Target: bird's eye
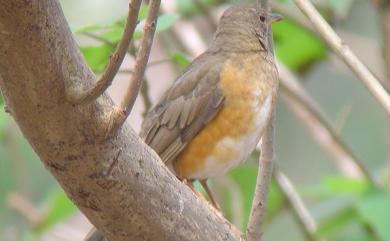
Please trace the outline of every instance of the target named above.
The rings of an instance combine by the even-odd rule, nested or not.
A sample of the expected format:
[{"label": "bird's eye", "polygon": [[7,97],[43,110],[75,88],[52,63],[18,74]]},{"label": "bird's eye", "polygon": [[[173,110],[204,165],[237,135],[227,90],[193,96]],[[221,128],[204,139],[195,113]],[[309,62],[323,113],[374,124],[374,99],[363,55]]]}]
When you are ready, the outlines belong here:
[{"label": "bird's eye", "polygon": [[266,18],[264,17],[266,16],[260,16],[260,21],[263,22],[264,22]]}]

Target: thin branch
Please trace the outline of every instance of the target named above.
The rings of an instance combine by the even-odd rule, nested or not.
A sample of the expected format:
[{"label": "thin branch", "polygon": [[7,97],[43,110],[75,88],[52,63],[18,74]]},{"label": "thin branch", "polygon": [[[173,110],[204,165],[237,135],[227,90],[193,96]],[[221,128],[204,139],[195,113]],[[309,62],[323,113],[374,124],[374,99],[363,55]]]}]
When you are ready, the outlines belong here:
[{"label": "thin branch", "polygon": [[94,85],[88,89],[80,93],[75,91],[67,93],[67,97],[68,101],[76,104],[80,104],[89,102],[99,97],[111,84],[114,78],[120,67],[133,36],[136,26],[138,23],[138,14],[142,1],[143,0],[133,0],[129,5],[129,10],[125,27],[122,37],[114,53],[111,57],[109,63],[104,72]]},{"label": "thin branch", "polygon": [[313,135],[319,142],[326,149],[339,160],[338,166],[346,173],[350,175],[351,171],[355,174],[362,175],[370,182],[372,186],[377,187],[379,186],[368,169],[341,138],[326,116],[322,112],[318,107],[314,100],[307,93],[293,74],[282,64],[278,63],[279,76],[281,82],[280,84],[283,98],[286,99],[285,103],[288,104],[297,115],[305,124],[309,129]]},{"label": "thin branch", "polygon": [[7,196],[6,201],[6,202],[10,208],[16,211],[24,217],[30,225],[34,228],[40,225],[42,222],[44,218],[46,213],[43,211],[39,209],[29,200],[23,196],[17,193],[12,193]]},{"label": "thin branch", "polygon": [[315,234],[317,229],[317,225],[314,219],[306,207],[301,198],[295,189],[293,185],[289,179],[284,173],[277,169],[274,169],[274,178],[278,186],[287,200],[295,217],[302,228],[304,233],[308,240],[313,241],[324,241],[324,239],[317,238]]},{"label": "thin branch", "polygon": [[152,104],[149,94],[149,84],[147,80],[145,79],[142,84],[141,89],[141,95],[143,100],[144,106],[144,110],[142,114],[143,117],[145,117],[149,110]]},{"label": "thin branch", "polygon": [[[115,47],[115,43],[112,42],[93,33],[89,32],[84,32],[82,34],[95,40],[97,40],[110,46]],[[168,58],[164,58],[166,59],[154,60],[156,61],[151,61],[147,64],[147,68],[150,67],[157,65],[159,65],[165,63],[170,62],[172,61]],[[128,70],[124,69],[126,70],[118,70],[118,72],[127,73],[134,73],[134,71],[132,70]],[[128,54],[134,57],[135,57],[129,47],[127,50],[127,52]]]},{"label": "thin branch", "polygon": [[[97,40],[101,42],[114,48],[116,44],[96,34],[91,32],[84,32],[80,34],[83,35],[95,40]],[[129,48],[128,47],[126,51],[129,52]]]},{"label": "thin branch", "polygon": [[296,4],[301,10],[309,19],[319,33],[327,43],[333,50],[348,66],[356,75],[363,83],[368,89],[371,93],[382,106],[388,115],[390,115],[390,96],[386,91],[381,84],[367,68],[357,57],[351,50],[339,37],[335,32],[329,25],[322,17],[311,3],[309,0],[293,0]]},{"label": "thin branch", "polygon": [[113,110],[110,122],[108,128],[107,135],[118,129],[124,122],[130,113],[134,104],[141,87],[144,78],[143,78],[151,49],[152,45],[157,22],[159,8],[160,6],[161,0],[151,0],[149,6],[148,15],[144,27],[144,34],[141,41],[140,48],[136,60],[134,69],[134,73],[131,77],[131,81],[129,86],[122,101],[117,109]]},{"label": "thin branch", "polygon": [[262,138],[261,150],[261,154],[259,160],[259,167],[255,191],[247,229],[246,236],[248,241],[260,241],[262,236],[263,228],[263,222],[266,210],[267,202],[268,191],[270,183],[272,176],[273,162],[274,156],[274,136],[275,114],[275,105],[274,107],[275,100],[273,100],[271,115],[265,132]]},{"label": "thin branch", "polygon": [[[148,112],[150,108],[152,103],[151,101],[148,93],[149,85],[146,79],[145,78],[142,82],[141,88],[140,92],[143,99],[144,107],[144,111],[142,114],[144,118],[147,112]],[[84,35],[94,39],[102,42],[110,46],[114,46],[116,45],[112,42],[106,39],[94,34],[89,32],[86,32],[82,34]],[[153,66],[158,65],[172,61],[169,59],[160,59],[162,60],[157,60],[149,62],[146,67],[148,68]],[[124,69],[126,70],[119,70],[118,73],[133,74],[134,74],[134,70],[128,70]],[[127,53],[135,58],[136,57],[128,47],[127,52]]]}]

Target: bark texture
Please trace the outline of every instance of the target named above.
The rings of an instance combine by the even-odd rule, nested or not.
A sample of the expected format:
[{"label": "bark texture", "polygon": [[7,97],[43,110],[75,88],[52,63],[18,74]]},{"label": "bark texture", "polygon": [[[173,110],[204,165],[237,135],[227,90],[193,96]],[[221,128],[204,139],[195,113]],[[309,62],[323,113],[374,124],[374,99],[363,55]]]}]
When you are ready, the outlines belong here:
[{"label": "bark texture", "polygon": [[83,105],[74,105],[66,101],[64,92],[86,90],[95,80],[95,76],[86,65],[71,34],[58,2],[54,0],[0,0],[0,86],[7,108],[46,167],[55,177],[70,198],[98,229],[110,240],[238,240],[228,222],[219,216],[203,201],[196,198],[192,192],[175,178],[161,162],[156,154],[141,141],[131,128],[125,125],[112,138],[105,138],[106,129],[113,106],[111,99],[104,95],[96,101]]}]

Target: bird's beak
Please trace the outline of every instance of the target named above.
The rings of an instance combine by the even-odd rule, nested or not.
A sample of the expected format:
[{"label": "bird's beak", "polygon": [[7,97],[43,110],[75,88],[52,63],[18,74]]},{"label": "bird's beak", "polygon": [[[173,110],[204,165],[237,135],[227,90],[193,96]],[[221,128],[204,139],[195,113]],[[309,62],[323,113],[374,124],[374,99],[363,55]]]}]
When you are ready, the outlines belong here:
[{"label": "bird's beak", "polygon": [[271,23],[274,23],[279,21],[283,19],[283,16],[277,13],[271,13]]}]

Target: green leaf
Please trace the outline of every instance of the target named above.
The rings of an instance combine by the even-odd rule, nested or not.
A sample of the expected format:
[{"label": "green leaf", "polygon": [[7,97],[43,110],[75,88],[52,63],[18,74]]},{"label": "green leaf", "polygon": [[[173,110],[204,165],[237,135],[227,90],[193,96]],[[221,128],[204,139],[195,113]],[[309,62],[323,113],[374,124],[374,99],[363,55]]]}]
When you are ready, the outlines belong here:
[{"label": "green leaf", "polygon": [[113,25],[109,30],[104,32],[100,34],[98,34],[99,37],[104,39],[114,44],[118,43],[122,37],[123,32],[124,28],[123,27],[118,25]]},{"label": "green leaf", "polygon": [[358,202],[357,206],[357,210],[361,217],[363,221],[369,225],[380,240],[385,241],[390,240],[390,193],[382,191],[373,191],[365,196]]},{"label": "green leaf", "polygon": [[113,53],[114,50],[111,46],[104,44],[103,45],[97,46],[82,47],[81,50],[88,64],[95,73],[98,73],[103,71],[109,60],[112,53]]},{"label": "green leaf", "polygon": [[348,207],[342,210],[335,215],[333,217],[329,218],[321,223],[320,224],[316,232],[317,236],[325,236],[331,233],[336,231],[341,230],[346,226],[346,224],[351,222],[352,221],[356,220],[357,213],[356,213],[355,209],[351,206]]},{"label": "green leaf", "polygon": [[[242,165],[237,168],[233,169],[230,173],[231,176],[236,182],[239,186],[242,194],[242,198],[244,203],[243,217],[245,217],[245,220],[242,227],[241,227],[244,231],[247,224],[252,202],[253,195],[256,182],[257,174],[257,166],[248,163],[243,165]],[[232,210],[228,210],[226,211],[230,211]]]},{"label": "green leaf", "polygon": [[125,25],[126,17],[122,17],[120,18],[108,21],[101,22],[91,25],[83,26],[76,28],[72,27],[72,32],[76,34],[80,34],[88,32],[96,31],[109,30],[113,27],[117,26],[122,27],[122,31]]},{"label": "green leaf", "polygon": [[368,190],[370,186],[365,179],[355,179],[346,177],[336,176],[329,176],[324,178],[323,184],[332,194],[336,195],[344,193],[348,193],[357,195],[361,195],[362,194]]},{"label": "green leaf", "polygon": [[179,18],[179,15],[177,14],[172,13],[168,13],[166,14],[162,14],[158,19],[156,29],[157,32],[161,32],[166,30],[170,28]]},{"label": "green leaf", "polygon": [[[159,15],[156,28],[156,32],[161,32],[165,31],[171,27],[179,18],[179,16],[178,14],[170,13]],[[142,21],[141,23],[137,25],[134,35],[135,40],[136,39],[140,39],[142,37],[143,33],[143,29],[145,22],[146,21]]]},{"label": "green leaf", "polygon": [[175,52],[170,54],[169,53],[169,58],[176,64],[181,68],[183,69],[187,67],[191,62],[189,58],[183,53],[179,52]]},{"label": "green leaf", "polygon": [[[178,9],[178,12],[182,13],[185,15],[189,16],[200,12],[200,11],[199,7],[195,4],[193,0],[176,0],[176,5]],[[215,5],[219,2],[215,0],[199,0],[206,6],[211,8],[213,4],[214,5]],[[246,2],[250,2],[250,0],[242,0],[240,1],[244,3]],[[233,1],[237,1],[238,0],[233,0]],[[232,3],[232,0],[230,0],[231,1]]]},{"label": "green leaf", "polygon": [[39,233],[44,231],[50,228],[60,221],[61,221],[65,218],[76,212],[77,208],[76,207],[68,198],[64,193],[62,190],[58,189],[59,190],[54,191],[49,194],[47,203],[48,203],[49,208],[46,216],[42,223],[37,227],[36,231]]},{"label": "green leaf", "polygon": [[305,30],[299,27],[290,21],[286,19],[273,25],[273,31],[275,39],[275,43],[276,54],[280,60],[293,70],[299,70],[306,67],[314,61],[320,60],[325,58],[327,54],[327,49],[324,43]]},{"label": "green leaf", "polygon": [[328,198],[342,195],[351,197],[355,199],[359,197],[366,192],[370,188],[370,184],[366,180],[362,179],[358,179],[339,176],[328,176],[322,179],[321,183],[313,185],[306,189],[305,193],[309,195],[314,198]]},{"label": "green leaf", "polygon": [[274,181],[272,181],[270,186],[269,191],[267,205],[267,216],[271,217],[273,216],[280,211],[284,204],[286,200],[284,196],[278,186]]},{"label": "green leaf", "polygon": [[147,17],[148,7],[147,5],[142,5],[139,12],[138,16],[138,20],[142,20],[146,18]]}]

